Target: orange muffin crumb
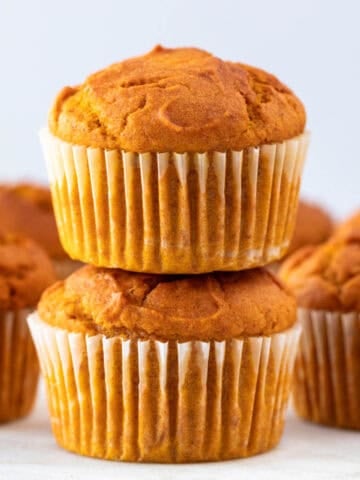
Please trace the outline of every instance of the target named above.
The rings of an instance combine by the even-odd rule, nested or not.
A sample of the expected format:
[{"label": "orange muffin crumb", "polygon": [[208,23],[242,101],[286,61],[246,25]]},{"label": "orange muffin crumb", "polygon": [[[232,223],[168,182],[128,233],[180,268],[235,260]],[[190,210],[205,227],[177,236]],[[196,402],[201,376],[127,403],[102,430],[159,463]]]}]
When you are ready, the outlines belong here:
[{"label": "orange muffin crumb", "polygon": [[0,311],[16,310],[28,307],[35,307],[43,291],[50,285],[56,281],[55,275],[51,261],[45,252],[31,240],[19,237],[9,234],[8,235],[0,234]]},{"label": "orange muffin crumb", "polygon": [[337,239],[353,237],[360,237],[360,210],[358,210],[346,220],[339,225],[337,227],[334,233],[334,237]]},{"label": "orange muffin crumb", "polygon": [[20,183],[18,184],[7,184],[0,185],[0,219],[1,217],[0,231],[4,233],[9,232],[31,238],[44,248],[49,255],[54,259],[66,259],[68,258],[59,241],[57,229],[54,217],[50,192],[48,188],[39,185],[26,183]]},{"label": "orange muffin crumb", "polygon": [[294,406],[299,416],[307,420],[335,427],[360,429],[360,391],[359,387],[360,369],[360,339],[359,335],[360,317],[360,215],[357,214],[337,228],[330,240],[320,246],[309,246],[299,250],[286,260],[279,275],[295,295],[299,306],[298,317],[303,329],[295,366],[294,387]]},{"label": "orange muffin crumb", "polygon": [[135,338],[175,339],[179,341],[198,340],[224,340],[244,336],[269,335],[286,329],[295,323],[296,311],[295,300],[273,276],[264,269],[257,269],[233,273],[217,273],[195,276],[165,276],[133,273],[115,269],[108,269],[85,266],[63,281],[57,283],[45,292],[39,304],[38,311],[41,319],[49,324],[71,331],[93,334],[102,333],[108,336],[122,335]]},{"label": "orange muffin crumb", "polygon": [[58,137],[70,143],[108,149],[121,149],[134,152],[152,152],[156,151],[193,152],[239,150],[264,143],[280,142],[300,134],[304,131],[306,117],[304,107],[298,98],[274,76],[259,69],[246,65],[222,60],[205,51],[194,48],[179,48],[171,49],[158,46],[147,54],[115,64],[88,77],[82,86],[64,88],[59,94],[50,114],[49,125],[51,132]]},{"label": "orange muffin crumb", "polygon": [[279,274],[284,282],[296,296],[300,307],[318,310],[325,310],[345,312],[360,311],[360,230],[346,228],[348,232],[338,237],[334,236],[330,241],[318,247],[312,246],[301,249],[284,262]]}]

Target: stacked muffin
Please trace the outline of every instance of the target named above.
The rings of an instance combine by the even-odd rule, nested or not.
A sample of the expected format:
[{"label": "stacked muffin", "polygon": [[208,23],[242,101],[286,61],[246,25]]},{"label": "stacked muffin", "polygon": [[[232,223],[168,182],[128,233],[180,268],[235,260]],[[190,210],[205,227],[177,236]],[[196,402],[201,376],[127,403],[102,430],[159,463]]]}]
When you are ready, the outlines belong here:
[{"label": "stacked muffin", "polygon": [[295,300],[269,272],[258,267],[284,256],[291,239],[307,139],[304,107],[291,91],[270,74],[242,64],[226,62],[198,49],[166,49],[158,47],[146,55],[115,64],[90,76],[83,85],[61,91],[50,114],[49,128],[42,132],[56,217],[62,244],[70,256],[89,264],[44,293],[37,313],[29,319],[47,385],[53,431],[59,443],[67,449],[87,455],[118,460],[176,462],[216,460],[253,455],[273,447],[281,435],[299,329],[295,324],[296,315]]}]

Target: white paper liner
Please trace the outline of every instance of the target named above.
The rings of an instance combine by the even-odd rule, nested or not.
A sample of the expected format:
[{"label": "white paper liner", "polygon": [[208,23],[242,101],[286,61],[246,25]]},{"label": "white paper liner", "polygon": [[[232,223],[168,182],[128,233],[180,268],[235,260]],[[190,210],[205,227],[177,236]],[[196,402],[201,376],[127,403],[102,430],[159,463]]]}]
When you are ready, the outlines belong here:
[{"label": "white paper liner", "polygon": [[339,427],[360,429],[360,313],[344,313],[299,309],[298,317],[304,329],[296,362],[294,394],[294,403],[297,411],[301,417],[316,422]]},{"label": "white paper liner", "polygon": [[57,223],[62,244],[71,257],[95,265],[158,273],[195,273],[220,270],[236,270],[262,265],[280,258],[287,250],[292,234],[302,170],[309,138],[307,133],[278,144],[271,144],[239,151],[204,153],[134,153],[71,145],[54,136],[46,128],[40,133],[47,163]]},{"label": "white paper liner", "polygon": [[5,422],[19,418],[29,413],[33,405],[35,397],[39,374],[39,369],[36,352],[33,343],[28,327],[26,319],[31,311],[27,309],[16,311],[0,312],[0,422]]},{"label": "white paper liner", "polygon": [[103,335],[89,336],[79,333],[71,333],[45,324],[35,313],[29,317],[29,324],[38,352],[47,388],[52,427],[58,443],[69,450],[86,455],[117,460],[159,462],[190,462],[244,457],[265,451],[277,444],[281,436],[300,329],[297,325],[285,332],[266,337],[259,337],[219,342],[192,341],[183,343],[154,341],[126,340],[120,337],[107,338]]}]

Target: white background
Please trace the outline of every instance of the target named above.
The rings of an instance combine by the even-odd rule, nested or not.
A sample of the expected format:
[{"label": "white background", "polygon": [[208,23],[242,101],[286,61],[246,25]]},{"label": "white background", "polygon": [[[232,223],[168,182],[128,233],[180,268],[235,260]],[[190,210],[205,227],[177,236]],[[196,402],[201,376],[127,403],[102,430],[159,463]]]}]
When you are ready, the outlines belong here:
[{"label": "white background", "polygon": [[202,47],[226,59],[237,60],[260,66],[274,73],[297,93],[306,105],[308,114],[308,126],[312,133],[312,143],[303,183],[303,193],[308,197],[319,200],[330,207],[336,215],[344,215],[359,205],[358,184],[360,177],[360,154],[357,148],[360,130],[360,2],[356,0],[239,0],[125,0],[69,0],[53,1],[0,0],[0,179],[32,178],[47,179],[37,136],[38,129],[45,124],[47,112],[56,93],[62,86],[80,83],[86,75],[109,64],[130,56],[145,53],[158,42],[168,46],[191,45]]}]

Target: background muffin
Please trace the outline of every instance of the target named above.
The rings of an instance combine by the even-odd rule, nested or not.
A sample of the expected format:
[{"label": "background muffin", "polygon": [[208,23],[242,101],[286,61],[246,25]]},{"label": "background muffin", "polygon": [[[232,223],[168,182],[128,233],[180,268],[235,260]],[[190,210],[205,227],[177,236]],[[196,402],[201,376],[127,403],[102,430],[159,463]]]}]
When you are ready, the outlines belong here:
[{"label": "background muffin", "polygon": [[56,279],[51,262],[46,253],[32,241],[11,235],[0,235],[0,422],[12,420],[27,414],[31,409],[35,395],[39,370],[36,354],[26,322],[26,318],[30,311],[35,308],[43,290],[53,283]]},{"label": "background muffin", "polygon": [[360,429],[360,231],[355,228],[352,232],[348,224],[347,233],[338,237],[334,236],[329,242],[319,247],[307,247],[297,252],[285,262],[280,272],[280,276],[297,297],[299,308],[299,317],[302,323],[304,332],[300,344],[300,351],[296,362],[294,396],[295,407],[300,416],[306,419],[329,425]]},{"label": "background muffin", "polygon": [[16,184],[4,184],[0,185],[0,230],[3,234],[11,232],[18,235],[28,237],[34,240],[46,251],[53,261],[56,272],[59,278],[63,278],[80,266],[80,262],[77,262],[70,259],[61,246],[54,217],[50,192],[48,188],[38,185],[26,183],[20,183]]},{"label": "background muffin", "polygon": [[[328,213],[318,205],[300,200],[299,203],[295,223],[295,227],[291,242],[285,258],[292,254],[296,251],[306,246],[317,245],[323,243],[330,237],[334,230],[334,224],[332,219]],[[274,273],[277,273],[281,265],[281,261],[271,263],[267,268]]]},{"label": "background muffin", "polygon": [[296,217],[294,233],[288,250],[287,255],[291,254],[295,251],[304,246],[313,245],[317,245],[326,241],[330,237],[334,230],[334,224],[332,219],[328,212],[318,205],[301,200],[300,199]]},{"label": "background muffin", "polygon": [[42,138],[48,163],[56,217],[63,246],[72,257],[95,265],[161,273],[197,273],[218,270],[237,270],[260,265],[281,257],[288,248],[293,228],[302,168],[307,146],[304,107],[298,98],[275,77],[257,68],[221,60],[204,51],[192,48],[172,49],[157,47],[146,55],[115,64],[90,76],[81,86],[63,89],[58,96],[49,116],[49,131],[43,131]]},{"label": "background muffin", "polygon": [[299,330],[294,324],[296,317],[295,301],[276,279],[262,269],[233,273],[219,273],[197,276],[157,276],[86,266],[44,292],[37,314],[31,317],[29,322],[38,351],[47,386],[53,431],[60,445],[77,453],[104,458],[129,461],[181,462],[216,460],[249,456],[269,449],[278,443],[281,436]]},{"label": "background muffin", "polygon": [[358,210],[342,223],[338,225],[334,233],[334,237],[337,239],[346,238],[356,236],[360,237],[360,210]]}]

